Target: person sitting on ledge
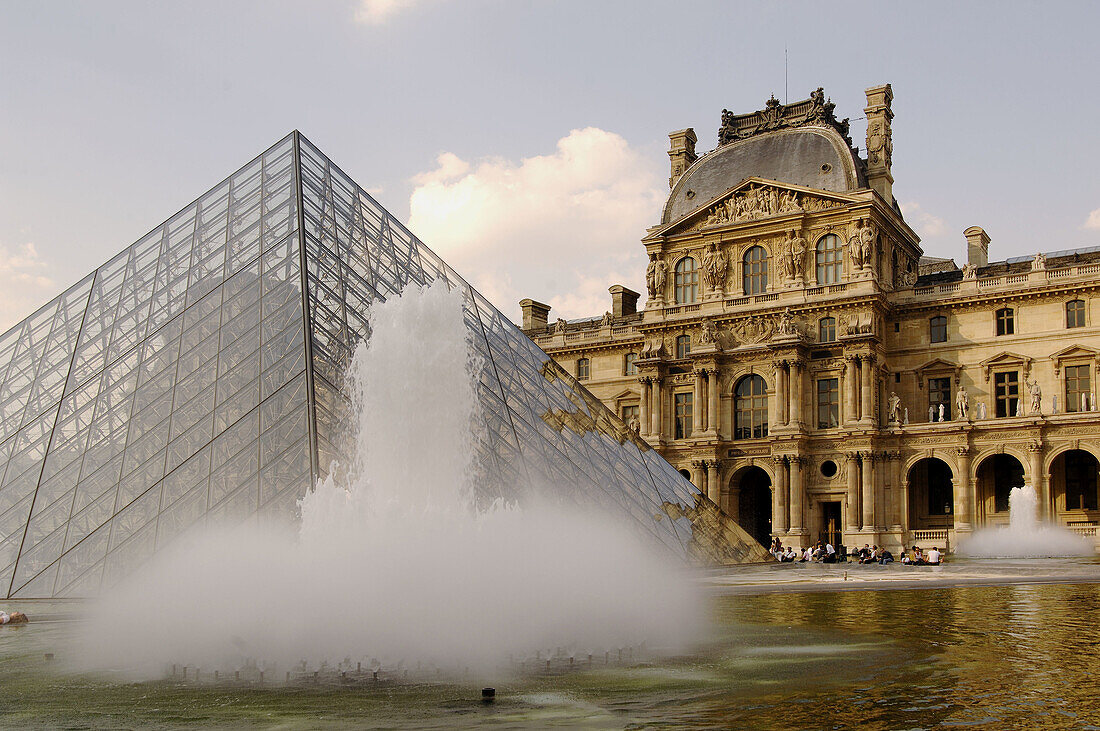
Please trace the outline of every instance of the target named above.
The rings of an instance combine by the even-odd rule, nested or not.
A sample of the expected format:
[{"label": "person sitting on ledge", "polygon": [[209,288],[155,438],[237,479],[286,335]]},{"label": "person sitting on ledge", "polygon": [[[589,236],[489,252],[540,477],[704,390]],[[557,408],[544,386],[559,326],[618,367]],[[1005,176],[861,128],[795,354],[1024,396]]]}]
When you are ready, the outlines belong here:
[{"label": "person sitting on ledge", "polygon": [[836,563],[836,551],[834,547],[831,543],[825,543],[825,550],[823,558],[823,563]]},{"label": "person sitting on ledge", "polygon": [[859,563],[864,564],[869,562],[871,554],[871,551],[869,545],[865,543],[863,547],[858,551]]},{"label": "person sitting on ledge", "polygon": [[922,549],[917,546],[913,546],[913,556],[912,565],[918,565],[920,566],[927,565]]},{"label": "person sitting on ledge", "polygon": [[794,550],[793,546],[788,546],[786,550],[782,555],[781,562],[794,562],[798,556],[798,553]]},{"label": "person sitting on ledge", "polygon": [[927,565],[937,566],[941,564],[942,558],[942,554],[935,545],[927,555]]},{"label": "person sitting on ledge", "polygon": [[905,565],[909,565],[911,562],[907,549],[903,546],[901,551],[901,555],[900,562]]},{"label": "person sitting on ledge", "polygon": [[814,557],[814,552],[812,547],[807,547],[803,553],[801,560],[801,562],[811,562]]},{"label": "person sitting on ledge", "polygon": [[26,623],[29,621],[27,617],[23,612],[13,611],[10,615],[0,610],[0,625],[11,624],[17,624]]},{"label": "person sitting on ledge", "polygon": [[893,562],[894,558],[892,552],[884,548],[879,555],[879,563],[882,565],[886,565]]}]

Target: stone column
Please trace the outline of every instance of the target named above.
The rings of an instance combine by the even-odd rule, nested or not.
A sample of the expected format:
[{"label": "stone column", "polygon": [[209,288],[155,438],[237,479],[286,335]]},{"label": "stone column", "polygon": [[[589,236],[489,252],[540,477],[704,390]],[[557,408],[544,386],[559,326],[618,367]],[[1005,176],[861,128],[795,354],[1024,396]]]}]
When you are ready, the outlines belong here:
[{"label": "stone column", "polygon": [[696,460],[692,462],[693,482],[699,491],[704,494],[708,494],[706,479],[705,461],[701,460]]},{"label": "stone column", "polygon": [[786,422],[785,413],[787,396],[786,391],[786,374],[783,361],[779,360],[773,362],[773,394],[769,405],[771,414],[770,423],[770,428],[773,429],[784,426]]},{"label": "stone column", "polygon": [[874,464],[876,456],[873,452],[867,451],[860,454],[862,465],[862,531],[873,531],[875,527],[874,494]]},{"label": "stone column", "polygon": [[647,376],[638,379],[641,386],[639,417],[640,425],[640,436],[645,437],[649,435],[651,431],[650,414],[650,405],[651,395],[650,380]]},{"label": "stone column", "polygon": [[717,436],[719,432],[719,376],[717,368],[711,368],[707,373],[707,430]]},{"label": "stone column", "polygon": [[845,523],[847,532],[854,532],[859,530],[859,471],[858,452],[846,452],[845,457],[847,475],[846,508]]},{"label": "stone column", "polygon": [[704,415],[703,402],[704,398],[703,393],[703,383],[705,376],[705,372],[702,369],[694,371],[693,407],[692,416],[692,434],[695,436],[704,431],[703,420]]},{"label": "stone column", "polygon": [[905,517],[907,510],[907,491],[903,484],[901,455],[900,451],[889,452],[892,485],[891,489],[892,501],[891,520],[893,529],[904,529]]},{"label": "stone column", "polygon": [[964,446],[956,448],[959,473],[955,481],[953,498],[954,526],[957,531],[968,531],[973,529],[970,507],[973,503],[972,497],[973,487],[970,475],[970,453],[969,448]]},{"label": "stone column", "polygon": [[794,382],[791,392],[790,423],[797,427],[802,425],[802,415],[801,411],[804,400],[804,372],[803,363],[798,360],[790,360],[791,378]]},{"label": "stone column", "polygon": [[1054,516],[1051,507],[1051,499],[1049,487],[1049,483],[1043,470],[1043,446],[1041,442],[1033,441],[1028,444],[1029,467],[1032,485],[1035,489],[1038,500],[1038,516],[1040,520],[1053,520]]},{"label": "stone column", "polygon": [[773,512],[772,527],[774,533],[786,533],[789,527],[787,510],[788,510],[787,492],[788,488],[785,458],[781,456],[773,456],[773,462],[775,469],[776,481],[773,492]]},{"label": "stone column", "polygon": [[804,526],[804,509],[805,499],[802,481],[801,468],[803,458],[796,456],[789,456],[788,460],[790,468],[790,533],[802,533]]},{"label": "stone column", "polygon": [[851,424],[858,420],[856,409],[857,369],[857,358],[853,355],[845,355],[844,386],[844,415],[842,423],[847,424]]},{"label": "stone column", "polygon": [[717,459],[706,460],[708,497],[716,504],[721,506],[721,487],[718,474],[719,462]]},{"label": "stone column", "polygon": [[651,435],[661,438],[663,437],[663,395],[662,380],[659,376],[653,379],[653,423],[651,431]]},{"label": "stone column", "polygon": [[874,402],[873,389],[874,355],[865,355],[862,359],[861,366],[862,386],[861,391],[860,416],[860,420],[868,424],[874,424]]}]

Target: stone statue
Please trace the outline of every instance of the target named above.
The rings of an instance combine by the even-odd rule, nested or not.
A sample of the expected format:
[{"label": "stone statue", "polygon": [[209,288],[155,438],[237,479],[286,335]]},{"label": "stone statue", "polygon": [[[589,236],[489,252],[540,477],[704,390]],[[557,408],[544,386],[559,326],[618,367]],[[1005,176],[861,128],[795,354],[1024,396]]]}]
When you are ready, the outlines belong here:
[{"label": "stone statue", "polygon": [[794,268],[791,253],[791,238],[788,234],[788,238],[784,239],[780,246],[780,256],[777,257],[777,264],[779,269],[780,281],[786,281],[794,278]]},{"label": "stone statue", "polygon": [[717,245],[712,244],[702,257],[703,282],[706,287],[711,290],[721,289],[725,283],[728,260],[718,249]]},{"label": "stone statue", "polygon": [[1018,416],[1023,416],[1023,399],[1017,399],[1017,405],[1015,415]]},{"label": "stone statue", "polygon": [[945,422],[945,405],[941,402],[938,407],[938,422]]},{"label": "stone statue", "polygon": [[647,285],[650,297],[655,298],[663,294],[667,275],[667,264],[662,260],[658,258],[657,254],[652,254],[646,271]]},{"label": "stone statue", "polygon": [[1046,258],[1044,253],[1040,252],[1035,255],[1032,262],[1032,270],[1041,270],[1046,268]]},{"label": "stone statue", "polygon": [[855,270],[862,269],[864,265],[864,261],[862,251],[862,247],[860,239],[860,232],[859,223],[857,223],[857,232],[851,236],[848,243],[848,253],[852,269]]},{"label": "stone statue", "polygon": [[965,280],[971,280],[976,278],[976,267],[969,263],[965,263],[962,268],[963,278]]},{"label": "stone statue", "polygon": [[1026,383],[1030,397],[1030,413],[1035,414],[1041,414],[1041,403],[1042,393],[1040,385],[1037,379]]},{"label": "stone statue", "polygon": [[798,235],[795,230],[789,230],[786,238],[783,243],[783,256],[781,257],[784,279],[797,278],[803,278],[805,271],[806,240]]},{"label": "stone statue", "polygon": [[908,408],[904,406],[903,413],[903,425],[907,425],[910,423],[909,420]]},{"label": "stone statue", "polygon": [[718,335],[717,330],[712,320],[707,319],[702,322],[702,328],[699,338],[700,345],[708,345],[716,343]]},{"label": "stone statue", "polygon": [[956,406],[958,413],[958,418],[962,420],[969,420],[969,413],[968,415],[969,404],[968,395],[965,388],[960,388],[956,396]]},{"label": "stone statue", "polygon": [[555,335],[556,334],[564,333],[567,326],[567,322],[562,318],[559,317],[556,322],[554,328]]},{"label": "stone statue", "polygon": [[1052,397],[1052,413],[1057,414],[1058,412],[1058,395],[1054,394]]},{"label": "stone statue", "polygon": [[793,319],[790,314],[789,308],[786,308],[777,318],[776,335],[793,335],[798,334],[794,326]]},{"label": "stone statue", "polygon": [[899,423],[900,399],[895,392],[891,392],[888,402],[888,423]]},{"label": "stone statue", "polygon": [[978,403],[977,410],[977,417],[980,421],[986,419],[986,405],[984,401]]},{"label": "stone statue", "polygon": [[637,415],[632,415],[628,423],[628,427],[632,432],[638,433],[640,429],[640,423]]},{"label": "stone statue", "polygon": [[870,224],[866,224],[859,230],[859,236],[862,262],[864,267],[873,267],[873,248],[876,235],[874,227]]},{"label": "stone statue", "polygon": [[935,415],[936,413],[936,408],[934,405],[930,405],[928,409],[928,422],[931,423],[936,421]]},{"label": "stone statue", "polygon": [[613,318],[611,311],[606,311],[600,322],[601,326],[609,326],[612,324]]}]

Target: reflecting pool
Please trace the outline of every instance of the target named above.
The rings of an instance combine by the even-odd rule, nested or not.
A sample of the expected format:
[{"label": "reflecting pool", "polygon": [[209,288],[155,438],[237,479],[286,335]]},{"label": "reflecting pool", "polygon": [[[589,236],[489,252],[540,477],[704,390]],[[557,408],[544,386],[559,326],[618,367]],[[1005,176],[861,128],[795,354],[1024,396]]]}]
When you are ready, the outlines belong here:
[{"label": "reflecting pool", "polygon": [[[100,677],[67,675],[61,669],[79,605],[22,604],[36,622],[26,626],[0,628],[0,724],[23,727],[187,726],[451,728],[468,726],[626,728],[664,727],[921,729],[954,727],[1083,729],[1100,727],[1100,583],[936,587],[915,589],[726,594],[712,598],[713,632],[691,656],[650,661],[640,655],[622,662],[580,659],[572,672],[556,666],[551,674],[411,683],[277,683],[258,688],[232,683],[163,681],[131,684]],[[479,703],[481,686],[495,685],[498,699],[492,706]]]}]

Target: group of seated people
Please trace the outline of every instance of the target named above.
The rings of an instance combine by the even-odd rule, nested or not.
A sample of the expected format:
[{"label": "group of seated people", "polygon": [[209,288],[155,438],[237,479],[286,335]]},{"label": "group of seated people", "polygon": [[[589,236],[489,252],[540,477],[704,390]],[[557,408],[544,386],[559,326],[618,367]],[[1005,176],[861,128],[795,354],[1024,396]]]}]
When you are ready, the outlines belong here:
[{"label": "group of seated people", "polygon": [[[851,561],[863,564],[879,564],[884,565],[895,562],[894,554],[887,549],[865,543],[863,547],[849,554],[846,546],[842,545],[835,547],[830,542],[820,541],[804,549],[796,549],[792,546],[784,547],[779,537],[774,537],[770,547],[770,553],[778,560],[785,563],[802,562],[841,563]],[[940,565],[943,559],[943,555],[936,546],[925,554],[919,547],[913,545],[912,554],[903,548],[899,562],[904,565]]]}]

